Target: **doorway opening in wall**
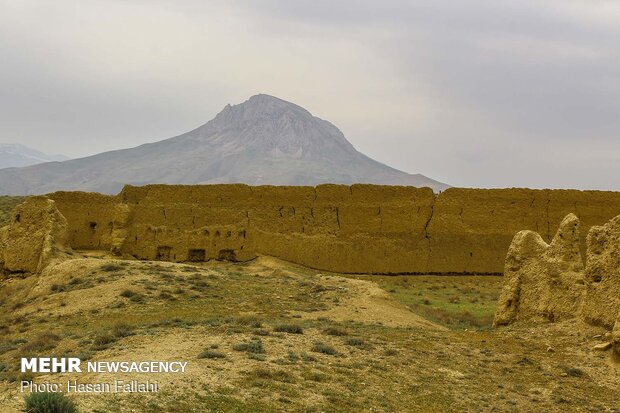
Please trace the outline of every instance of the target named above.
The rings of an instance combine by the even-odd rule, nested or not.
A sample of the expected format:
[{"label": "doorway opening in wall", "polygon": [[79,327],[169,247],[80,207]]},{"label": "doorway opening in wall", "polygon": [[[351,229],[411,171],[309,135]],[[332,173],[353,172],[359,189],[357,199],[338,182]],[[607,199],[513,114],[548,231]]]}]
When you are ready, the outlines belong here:
[{"label": "doorway opening in wall", "polygon": [[187,260],[191,262],[202,262],[206,261],[206,253],[205,249],[190,249],[188,252],[188,256]]},{"label": "doorway opening in wall", "polygon": [[218,256],[218,260],[223,261],[237,261],[235,251],[231,249],[223,249],[219,251]]},{"label": "doorway opening in wall", "polygon": [[158,246],[157,249],[155,259],[157,260],[166,261],[170,261],[170,257],[172,248],[168,246]]}]

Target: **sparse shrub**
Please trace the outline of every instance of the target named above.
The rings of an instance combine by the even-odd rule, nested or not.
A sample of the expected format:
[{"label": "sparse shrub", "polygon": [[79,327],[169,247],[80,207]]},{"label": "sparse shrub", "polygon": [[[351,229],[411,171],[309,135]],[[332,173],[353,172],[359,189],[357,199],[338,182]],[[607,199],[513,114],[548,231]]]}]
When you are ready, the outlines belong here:
[{"label": "sparse shrub", "polygon": [[105,264],[100,267],[100,270],[103,271],[108,272],[112,272],[119,271],[123,269],[123,267],[117,264],[109,263],[111,264]]},{"label": "sparse shrub", "polygon": [[127,298],[130,298],[138,294],[138,293],[132,290],[128,289],[124,290],[120,293],[120,296]]},{"label": "sparse shrub", "polygon": [[300,355],[301,359],[305,362],[314,362],[318,360],[313,356],[305,352],[302,352]]},{"label": "sparse shrub", "polygon": [[422,303],[425,305],[431,305],[432,303],[428,297],[424,297],[422,300]]},{"label": "sparse shrub", "polygon": [[333,336],[347,336],[348,334],[349,333],[345,330],[337,327],[329,327],[325,331],[324,330],[325,334]]},{"label": "sparse shrub", "polygon": [[288,360],[292,362],[296,362],[299,361],[299,356],[293,351],[289,350],[287,356]]},{"label": "sparse shrub", "polygon": [[144,296],[141,294],[137,293],[128,298],[130,299],[129,300],[133,302],[140,303],[144,301]]},{"label": "sparse shrub", "polygon": [[398,351],[390,348],[391,349],[387,349],[384,351],[384,355],[389,356],[393,356],[398,355]]},{"label": "sparse shrub", "polygon": [[329,345],[322,342],[316,342],[312,348],[312,351],[328,355],[336,355],[338,354],[337,350],[333,347]]},{"label": "sparse shrub", "polygon": [[51,292],[57,293],[60,292],[65,291],[65,287],[64,285],[56,284],[52,284],[50,287]]},{"label": "sparse shrub", "polygon": [[292,324],[281,324],[274,327],[274,331],[279,332],[284,332],[292,334],[303,334],[303,329],[301,326]]},{"label": "sparse shrub", "polygon": [[206,349],[197,356],[197,358],[202,359],[220,359],[227,358],[225,354],[219,351],[211,349]]},{"label": "sparse shrub", "polygon": [[165,291],[161,291],[159,295],[159,298],[174,301],[178,299],[169,293]]},{"label": "sparse shrub", "polygon": [[453,295],[455,296],[450,297],[449,302],[453,304],[459,304],[460,302],[460,297],[457,295]]},{"label": "sparse shrub", "polygon": [[115,325],[112,329],[112,334],[116,337],[127,337],[133,335],[134,335],[133,327],[127,324],[123,323],[120,323]]},{"label": "sparse shrub", "polygon": [[240,325],[249,326],[256,328],[261,328],[263,325],[261,320],[254,316],[241,316],[239,317],[238,317],[234,320],[236,324]]},{"label": "sparse shrub", "polygon": [[360,347],[364,345],[365,343],[363,339],[359,338],[347,338],[349,339],[345,340],[345,344],[349,346],[353,346]]},{"label": "sparse shrub", "polygon": [[72,401],[63,394],[54,392],[33,392],[25,398],[25,409],[26,413],[76,413],[77,409]]},{"label": "sparse shrub", "polygon": [[575,377],[581,377],[585,375],[585,374],[582,369],[566,366],[561,366],[561,367],[568,376]]},{"label": "sparse shrub", "polygon": [[97,351],[102,350],[107,348],[113,343],[116,341],[116,337],[110,334],[104,333],[106,334],[101,334],[96,336],[93,340],[93,344],[92,348]]},{"label": "sparse shrub", "polygon": [[58,335],[48,332],[39,335],[35,338],[22,346],[21,350],[24,352],[37,352],[51,349],[56,347],[61,338]]},{"label": "sparse shrub", "polygon": [[257,339],[252,340],[244,343],[240,343],[233,346],[233,350],[245,352],[250,353],[255,353],[260,354],[265,353],[265,351],[261,340]]}]

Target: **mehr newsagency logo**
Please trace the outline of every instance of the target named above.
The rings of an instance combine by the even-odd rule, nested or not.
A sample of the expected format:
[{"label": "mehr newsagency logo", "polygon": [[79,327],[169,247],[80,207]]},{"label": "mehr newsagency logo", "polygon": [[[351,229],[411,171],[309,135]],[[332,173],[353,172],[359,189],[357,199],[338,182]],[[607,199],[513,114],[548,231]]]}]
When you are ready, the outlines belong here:
[{"label": "mehr newsagency logo", "polygon": [[114,378],[110,380],[83,382],[76,378],[72,378],[63,382],[47,381],[36,383],[32,380],[22,380],[20,386],[21,392],[100,393],[154,393],[159,391],[159,382],[154,380],[138,380],[126,379],[125,375],[138,374],[185,374],[189,363],[185,361],[88,361],[83,363],[81,359],[72,357],[66,358],[40,357],[36,358],[21,358],[21,373],[28,373],[72,374],[99,373],[109,376],[123,375],[123,378]]}]

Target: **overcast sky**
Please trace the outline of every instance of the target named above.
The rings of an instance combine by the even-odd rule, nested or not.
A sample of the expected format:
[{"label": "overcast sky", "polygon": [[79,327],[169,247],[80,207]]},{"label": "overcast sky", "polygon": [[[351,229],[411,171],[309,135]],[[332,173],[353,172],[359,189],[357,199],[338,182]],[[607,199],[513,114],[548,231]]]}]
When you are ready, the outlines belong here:
[{"label": "overcast sky", "polygon": [[65,1],[0,0],[0,141],[21,143],[43,151],[76,157],[160,140],[186,132],[209,120],[226,105],[243,102],[251,95],[264,92],[293,102],[338,126],[357,149],[376,159],[407,172],[423,174],[456,186],[607,189],[620,190],[620,1],[592,0],[419,0],[298,0],[232,1],[178,0],[93,0]]}]

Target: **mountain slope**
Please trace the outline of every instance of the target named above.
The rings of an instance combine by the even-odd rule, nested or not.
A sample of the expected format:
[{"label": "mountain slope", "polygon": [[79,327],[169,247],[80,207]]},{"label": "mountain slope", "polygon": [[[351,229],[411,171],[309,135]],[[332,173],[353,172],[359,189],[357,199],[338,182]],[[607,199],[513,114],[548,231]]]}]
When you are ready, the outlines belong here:
[{"label": "mountain slope", "polygon": [[240,105],[228,105],[212,120],[192,131],[163,141],[63,162],[31,166],[26,168],[0,170],[0,193],[15,194],[27,194],[44,193],[59,190],[82,190],[115,193],[125,184],[170,183],[200,184],[215,183],[234,183],[288,185],[315,185],[323,183],[366,183],[421,186],[431,186],[435,191],[445,189],[446,185],[420,175],[407,174],[373,160],[357,151],[334,125],[311,115],[308,111],[296,105],[268,95],[256,95]]},{"label": "mountain slope", "polygon": [[0,143],[0,169],[14,167],[23,167],[53,161],[63,161],[70,158],[60,155],[49,155],[35,150],[20,144]]}]

